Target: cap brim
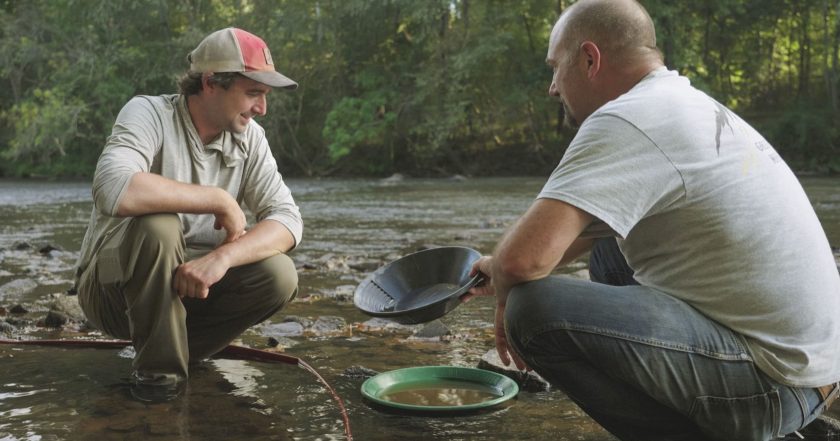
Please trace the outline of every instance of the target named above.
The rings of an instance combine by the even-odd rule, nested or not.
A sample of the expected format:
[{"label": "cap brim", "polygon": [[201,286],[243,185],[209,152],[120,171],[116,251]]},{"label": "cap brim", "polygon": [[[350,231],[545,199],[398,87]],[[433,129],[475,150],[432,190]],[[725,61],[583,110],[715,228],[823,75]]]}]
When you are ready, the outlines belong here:
[{"label": "cap brim", "polygon": [[248,72],[239,72],[243,75],[249,78],[272,87],[278,88],[295,89],[298,87],[298,83],[283,75],[275,71],[250,71]]}]

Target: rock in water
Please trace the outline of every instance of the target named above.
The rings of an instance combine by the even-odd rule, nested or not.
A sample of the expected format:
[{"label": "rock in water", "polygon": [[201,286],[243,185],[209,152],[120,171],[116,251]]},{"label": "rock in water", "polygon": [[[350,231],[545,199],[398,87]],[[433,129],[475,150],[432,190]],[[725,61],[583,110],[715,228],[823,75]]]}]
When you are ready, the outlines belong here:
[{"label": "rock in water", "polygon": [[50,310],[62,313],[71,321],[80,323],[85,321],[85,315],[78,302],[78,297],[74,296],[69,296],[65,294],[55,295],[54,300],[50,306]]},{"label": "rock in water", "polygon": [[523,372],[518,370],[512,361],[510,366],[503,365],[497,353],[496,349],[490,349],[482,358],[478,364],[478,368],[500,373],[509,377],[518,383],[521,389],[530,392],[540,392],[550,390],[550,384],[535,372]]},{"label": "rock in water", "polygon": [[50,310],[47,314],[44,320],[44,325],[48,327],[59,328],[65,325],[69,321],[67,315],[61,312],[53,310]]},{"label": "rock in water", "polygon": [[378,374],[380,372],[361,366],[355,365],[347,368],[342,372],[342,376],[352,378],[357,378],[364,379],[369,378]]},{"label": "rock in water", "polygon": [[434,339],[443,337],[449,335],[451,335],[451,331],[439,320],[435,320],[428,323],[412,335],[414,338],[427,339]]},{"label": "rock in water", "polygon": [[12,298],[17,298],[26,294],[35,289],[38,285],[34,280],[26,278],[21,279],[17,279],[0,286],[0,300],[6,300]]}]

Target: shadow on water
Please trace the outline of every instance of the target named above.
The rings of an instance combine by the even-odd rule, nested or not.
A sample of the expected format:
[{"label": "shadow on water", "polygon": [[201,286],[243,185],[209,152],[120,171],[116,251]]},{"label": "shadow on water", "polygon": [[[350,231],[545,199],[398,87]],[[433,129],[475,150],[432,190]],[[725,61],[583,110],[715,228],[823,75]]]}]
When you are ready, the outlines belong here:
[{"label": "shadow on water", "polygon": [[[530,204],[544,182],[542,178],[498,178],[461,181],[411,179],[394,183],[365,180],[289,180],[303,214],[306,228],[301,246],[291,254],[300,267],[300,297],[264,325],[243,334],[241,344],[266,349],[270,336],[279,338],[280,348],[308,362],[330,382],[346,404],[354,438],[367,441],[404,440],[542,440],[555,440],[613,441],[560,392],[521,392],[513,402],[490,412],[452,417],[404,415],[374,409],[358,391],[364,379],[347,373],[350,367],[361,366],[378,371],[425,365],[476,366],[482,355],[492,348],[493,299],[477,299],[454,310],[441,321],[448,331],[444,338],[415,338],[420,325],[393,328],[373,323],[352,306],[352,291],[368,272],[390,260],[427,245],[462,245],[488,253],[504,231]],[[210,360],[193,369],[185,396],[170,404],[145,405],[129,399],[126,382],[131,360],[114,350],[0,346],[0,441],[101,440],[344,440],[344,427],[336,404],[311,374],[296,366],[237,360]],[[89,183],[0,182],[0,312],[0,319],[15,325],[11,335],[41,338],[98,337],[76,326],[46,328],[41,323],[50,299],[71,287],[72,270],[91,209]],[[840,246],[840,179],[809,178],[803,181],[833,245]],[[294,316],[299,323],[333,317],[339,325],[326,330],[272,335]],[[26,313],[16,314],[10,312],[15,304],[25,305]]]}]

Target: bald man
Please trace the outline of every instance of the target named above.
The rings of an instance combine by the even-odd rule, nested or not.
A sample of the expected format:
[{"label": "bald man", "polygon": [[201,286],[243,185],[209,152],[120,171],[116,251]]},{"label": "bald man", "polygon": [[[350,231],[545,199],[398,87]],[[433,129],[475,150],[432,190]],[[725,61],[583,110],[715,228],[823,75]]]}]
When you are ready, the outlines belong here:
[{"label": "bald man", "polygon": [[[840,279],[824,232],[797,178],[767,141],[736,114],[691,85],[688,79],[666,69],[656,45],[654,23],[641,5],[631,0],[580,0],[564,12],[551,32],[547,60],[554,72],[548,94],[561,99],[569,122],[580,129],[533,205],[503,237],[492,256],[482,257],[472,270],[489,276],[491,283],[471,290],[471,295],[496,295],[496,345],[503,362],[533,369],[565,393],[602,426],[622,440],[771,440],[799,431],[820,415],[837,396],[840,376]],[[591,282],[549,275],[557,268],[582,255],[589,250]]]}]

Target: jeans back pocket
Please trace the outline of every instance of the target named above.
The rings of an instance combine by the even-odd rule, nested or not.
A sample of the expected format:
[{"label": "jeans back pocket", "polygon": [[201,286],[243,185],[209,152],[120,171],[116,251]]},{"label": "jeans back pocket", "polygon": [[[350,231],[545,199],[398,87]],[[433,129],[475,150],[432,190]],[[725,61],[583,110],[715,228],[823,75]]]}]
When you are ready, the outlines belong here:
[{"label": "jeans back pocket", "polygon": [[770,440],[780,436],[781,412],[779,392],[775,389],[767,393],[744,397],[731,398],[727,397],[702,396],[695,399],[689,412],[689,417],[708,435],[718,439],[730,441],[741,441]]}]

